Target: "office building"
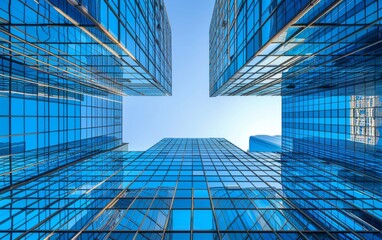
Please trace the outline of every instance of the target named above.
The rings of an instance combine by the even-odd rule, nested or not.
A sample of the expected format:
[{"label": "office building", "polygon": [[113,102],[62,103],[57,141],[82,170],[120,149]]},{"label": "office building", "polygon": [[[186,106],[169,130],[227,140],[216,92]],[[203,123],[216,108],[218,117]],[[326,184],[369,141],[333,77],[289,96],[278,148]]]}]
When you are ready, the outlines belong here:
[{"label": "office building", "polygon": [[[382,40],[381,30],[382,16],[382,3],[378,1],[357,1],[353,0],[333,1],[329,0],[313,1],[264,1],[256,0],[228,1],[216,0],[210,27],[210,96],[261,96],[265,95],[282,97],[282,159],[288,159],[290,166],[297,169],[306,163],[317,166],[327,164],[334,169],[340,166],[335,177],[311,178],[306,176],[310,173],[303,173],[287,184],[307,196],[320,196],[323,201],[331,201],[332,195],[318,190],[315,180],[324,181],[321,185],[331,189],[340,188],[350,182],[358,182],[372,191],[379,192],[378,184],[382,178],[382,143],[380,139],[382,120],[381,106],[382,82],[381,66]],[[328,218],[324,216],[323,212],[327,204],[320,204],[313,199],[303,202],[293,200],[296,206],[312,206],[317,210],[313,215],[330,230],[332,218],[348,220],[352,217],[346,214]],[[352,195],[348,197],[354,203],[363,199],[362,195]],[[331,202],[332,205],[344,210],[350,205]],[[298,181],[304,181],[307,187],[304,191],[298,185]],[[358,188],[358,184],[349,186],[349,191],[354,193]],[[380,204],[369,207],[371,211],[380,211]],[[366,214],[353,212],[362,219],[367,219]],[[382,216],[374,215],[379,223]],[[345,235],[331,238],[346,239]],[[358,227],[355,224],[351,229],[355,231]],[[350,239],[361,237],[353,235]],[[308,193],[317,190],[314,195]],[[380,231],[382,226],[376,226]],[[373,237],[362,237],[368,239]]]},{"label": "office building", "polygon": [[352,0],[336,1],[325,0],[321,1],[216,1],[210,28],[210,96],[230,95],[234,96],[261,95],[282,95],[282,144],[284,152],[301,153],[334,161],[365,172],[378,177],[382,172],[380,167],[382,144],[379,140],[381,124],[381,79],[382,34],[381,36],[382,7],[380,1],[356,1]]},{"label": "office building", "polygon": [[319,1],[307,0],[276,1],[248,0],[232,1],[216,0],[210,27],[210,96],[282,95],[314,92],[340,86],[345,87],[351,84],[375,81],[374,77],[382,73],[379,64],[381,60],[380,48],[381,44],[380,26],[382,17],[380,1],[332,0],[323,0]]},{"label": "office building", "polygon": [[281,136],[258,135],[257,135],[253,136],[250,136],[249,143],[249,152],[281,152],[281,143],[282,141]]},{"label": "office building", "polygon": [[224,139],[164,139],[145,152],[127,152],[124,147],[94,156],[74,165],[45,174],[39,178],[1,193],[1,237],[6,238],[26,237],[37,239],[49,238],[56,239],[218,239],[379,239],[382,225],[381,216],[381,182],[331,162],[312,158],[301,159],[290,156],[282,156],[278,153],[246,153]]},{"label": "office building", "polygon": [[171,30],[163,1],[99,0],[26,0],[5,0],[0,3],[0,126],[0,189],[9,187],[63,166],[120,146],[122,142],[122,96],[146,96],[171,95]]},{"label": "office building", "polygon": [[[264,1],[217,1],[211,31],[219,29],[212,47],[230,29],[235,47],[226,63],[219,60],[225,47],[214,47],[212,63],[213,95],[283,94],[283,153],[246,153],[224,139],[164,139],[146,151],[132,153],[122,142],[122,95],[171,95],[171,31],[162,0],[133,1],[129,0],[67,0],[13,0],[0,3],[1,38],[0,105],[0,124],[7,127],[0,128],[0,238],[9,239],[270,239],[380,239],[382,227],[382,206],[379,146],[380,103],[379,92],[379,38],[380,2],[372,1]],[[251,78],[240,80],[242,65],[253,52],[246,74],[272,74],[258,81]],[[298,56],[293,60],[283,58],[283,51],[295,51]],[[280,65],[288,69],[276,76],[271,68]],[[255,54],[260,51],[267,60],[258,65]],[[244,15],[262,18],[247,25]],[[251,45],[239,44],[243,36],[250,39]],[[234,67],[224,70],[229,61],[235,61]],[[213,27],[219,18],[223,19],[218,29]],[[297,54],[306,47],[303,58]],[[315,30],[322,39],[313,38]],[[225,17],[225,10],[235,10]],[[253,31],[241,32],[244,27]],[[318,82],[316,70],[322,78]]]}]

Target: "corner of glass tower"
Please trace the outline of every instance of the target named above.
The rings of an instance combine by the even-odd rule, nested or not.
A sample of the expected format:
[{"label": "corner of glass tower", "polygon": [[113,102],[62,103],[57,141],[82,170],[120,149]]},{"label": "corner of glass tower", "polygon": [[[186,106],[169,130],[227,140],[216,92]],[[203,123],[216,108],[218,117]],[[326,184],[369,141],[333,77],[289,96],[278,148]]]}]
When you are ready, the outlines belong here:
[{"label": "corner of glass tower", "polygon": [[[330,201],[331,197],[338,194],[317,193],[315,187],[336,184],[336,191],[346,190],[350,194],[349,201],[354,203],[366,197],[369,191],[375,192],[380,199],[380,180],[382,176],[382,70],[381,66],[382,58],[382,5],[381,1],[328,0],[314,1],[295,0],[287,1],[269,1],[253,0],[231,1],[216,0],[210,28],[210,96],[254,96],[273,95],[282,96],[282,150],[281,159],[283,186],[289,199],[304,196],[305,200],[292,199],[294,205],[305,209],[314,206],[318,211],[302,210],[319,222],[325,230],[331,231],[333,225],[330,221],[337,219],[349,220],[349,215],[323,217],[326,207],[313,200],[306,200],[319,196],[343,212],[347,212],[346,206]],[[370,213],[363,205],[358,213],[353,212],[370,225],[369,218],[378,223],[373,226],[381,231],[381,215],[375,212],[381,207],[380,203],[370,205]],[[366,230],[368,233],[350,237],[351,233],[330,236],[331,238],[373,239],[375,235]],[[317,177],[318,166],[332,169],[333,176]],[[301,172],[308,164],[313,172]],[[299,181],[306,183],[306,188],[297,187]],[[357,231],[357,224],[350,226],[349,231]],[[328,178],[334,180],[331,184],[326,185]],[[361,194],[357,196],[353,195],[359,190]],[[289,170],[296,171],[290,175]],[[352,183],[359,184],[359,188]],[[348,201],[341,197],[343,202]]]},{"label": "corner of glass tower", "polygon": [[0,3],[0,165],[0,239],[275,239],[381,239],[382,221],[382,141],[380,137],[382,129],[381,32],[381,1],[335,0],[310,1],[306,0],[217,0],[210,28],[210,62],[211,96],[228,95],[282,95],[282,151],[274,148],[280,141],[262,135],[252,138],[262,149],[246,153],[224,138],[165,138],[146,151],[129,151],[122,141],[122,95],[171,95],[171,32],[163,0],[5,0]]},{"label": "corner of glass tower", "polygon": [[[377,63],[381,61],[380,52],[380,41],[381,3],[377,1],[360,1],[346,0],[342,1],[326,0],[317,1],[305,0],[277,1],[264,1],[254,0],[232,1],[216,0],[210,27],[210,96],[287,95],[311,92],[363,82],[370,81],[381,72]],[[364,73],[368,74],[364,78],[360,76]]]},{"label": "corner of glass tower", "polygon": [[228,1],[216,0],[210,28],[210,96],[219,96],[278,95],[282,96],[282,141],[283,151],[304,153],[328,159],[360,169],[373,169],[378,172],[382,148],[380,137],[382,124],[381,117],[382,70],[380,66],[382,59],[382,37],[381,32],[382,10],[381,1],[355,1],[351,0],[337,1],[328,0],[316,1],[260,1],[256,0]]},{"label": "corner of glass tower", "polygon": [[162,96],[171,95],[172,80],[171,37],[171,28],[163,0],[148,1],[84,0],[5,0],[0,3],[0,66],[0,125],[0,157],[2,166],[0,174],[0,189],[22,182],[60,167],[122,145],[122,96]]}]

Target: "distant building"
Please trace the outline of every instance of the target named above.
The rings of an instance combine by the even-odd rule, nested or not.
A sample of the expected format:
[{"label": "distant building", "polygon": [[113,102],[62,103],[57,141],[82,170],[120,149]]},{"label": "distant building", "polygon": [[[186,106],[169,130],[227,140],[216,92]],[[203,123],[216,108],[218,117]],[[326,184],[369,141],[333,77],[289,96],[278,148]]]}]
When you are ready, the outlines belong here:
[{"label": "distant building", "polygon": [[275,136],[263,135],[257,135],[255,136],[251,136],[249,140],[249,152],[280,152],[281,150],[281,140],[282,140],[280,135]]}]

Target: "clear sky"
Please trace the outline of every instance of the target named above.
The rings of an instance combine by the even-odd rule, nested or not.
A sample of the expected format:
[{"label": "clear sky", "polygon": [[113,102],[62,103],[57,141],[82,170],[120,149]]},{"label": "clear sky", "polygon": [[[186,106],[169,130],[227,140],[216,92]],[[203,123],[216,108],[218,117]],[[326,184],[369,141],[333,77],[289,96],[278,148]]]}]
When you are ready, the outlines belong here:
[{"label": "clear sky", "polygon": [[274,135],[281,134],[281,97],[209,97],[209,26],[214,4],[214,0],[165,0],[167,10],[172,28],[173,56],[172,68],[173,72],[173,97],[124,97],[124,142],[129,142],[129,150],[145,150],[163,138],[168,137],[223,137],[232,142],[244,150],[248,149],[249,136],[261,134]]}]

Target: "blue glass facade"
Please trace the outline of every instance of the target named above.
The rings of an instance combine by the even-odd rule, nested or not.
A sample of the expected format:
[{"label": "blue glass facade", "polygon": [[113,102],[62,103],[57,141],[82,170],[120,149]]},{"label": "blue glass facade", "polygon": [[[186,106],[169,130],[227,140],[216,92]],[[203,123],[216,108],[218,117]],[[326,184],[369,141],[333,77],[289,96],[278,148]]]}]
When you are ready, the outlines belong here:
[{"label": "blue glass facade", "polygon": [[[210,32],[210,96],[282,95],[282,134],[281,175],[284,194],[296,207],[301,209],[325,230],[331,232],[335,227],[337,231],[352,221],[343,234],[326,236],[315,236],[320,239],[324,238],[345,239],[380,239],[381,235],[375,236],[367,235],[369,223],[381,232],[380,204],[365,206],[363,200],[381,192],[379,184],[382,174],[381,135],[382,117],[381,92],[382,88],[381,59],[382,44],[381,40],[382,2],[349,0],[337,1],[326,0],[316,1],[216,1]],[[352,222],[353,215],[363,220],[367,225]],[[250,13],[253,8],[259,13],[254,19]],[[362,228],[365,235],[357,233]],[[359,210],[349,208],[362,206]]]},{"label": "blue glass facade", "polygon": [[[381,173],[381,151],[380,132],[382,123],[381,102],[381,75],[382,37],[381,32],[382,10],[381,1],[357,1],[353,0],[337,1],[312,1],[307,5],[302,1],[278,1],[217,1],[210,30],[210,57],[211,61],[210,76],[210,92],[212,96],[223,95],[282,95],[282,131],[284,152],[300,153],[331,160],[376,176]],[[224,67],[217,68],[213,65],[224,63],[225,55],[216,55],[220,45],[228,43],[218,35],[230,28],[229,39],[243,47],[229,48],[232,56],[240,55],[240,51],[247,52],[251,47],[248,38],[252,39],[252,29],[247,27],[253,24],[253,18],[249,16],[253,7],[264,14],[257,18],[260,23],[252,28],[259,36],[257,42],[258,46],[253,54],[247,55],[247,60],[238,62],[235,60]],[[283,8],[297,5],[294,11],[284,11]],[[247,39],[240,37],[242,33],[239,26],[243,26]],[[278,24],[285,26],[279,30]],[[290,14],[295,15],[291,19]],[[271,31],[269,35],[269,24]]]},{"label": "blue glass facade", "polygon": [[307,153],[313,156],[329,159],[336,162],[345,164],[349,167],[367,172],[368,175],[376,175],[381,176],[382,171],[381,166],[382,154],[381,156],[382,144],[380,138],[380,134],[382,123],[381,98],[381,85],[380,81],[358,84],[344,88],[335,88],[306,95],[288,96],[283,96],[283,103],[282,107],[283,115],[283,148],[285,152]]},{"label": "blue glass facade", "polygon": [[211,25],[211,95],[283,95],[283,153],[246,153],[224,139],[164,139],[146,151],[132,153],[122,142],[122,95],[171,95],[171,31],[162,0],[88,0],[59,1],[55,0],[9,0],[0,3],[0,105],[0,238],[9,239],[299,239],[382,239],[382,193],[380,128],[381,124],[381,34],[380,27],[381,1],[244,1],[217,1]]},{"label": "blue glass facade", "polygon": [[[75,25],[73,27],[78,27],[95,42],[96,45],[100,44],[105,48],[106,52],[90,53],[93,55],[97,55],[97,59],[92,58],[87,64],[93,67],[99,65],[101,72],[109,79],[123,86],[116,89],[130,95],[147,95],[152,96],[159,95],[171,95],[171,76],[172,72],[171,45],[171,29],[164,4],[163,0],[149,0],[143,1],[121,0],[78,0],[71,1],[47,0],[61,15],[65,17],[64,22]],[[105,55],[109,55],[109,59],[105,61]],[[78,41],[84,44],[83,38],[76,41]],[[82,51],[80,56],[84,57]]]},{"label": "blue glass facade", "polygon": [[326,88],[334,86],[344,85],[344,79],[348,82],[363,82],[367,80],[374,80],[375,74],[381,74],[381,68],[379,64],[381,57],[380,51],[382,10],[381,1],[342,0],[344,1],[329,0],[315,1],[293,0],[289,1],[235,0],[228,1],[217,0],[210,27],[210,96],[227,95],[231,96],[244,95],[276,95],[295,94],[299,92],[314,91],[318,88]]},{"label": "blue glass facade", "polygon": [[60,167],[117,147],[122,144],[122,95],[138,96],[149,95],[171,95],[171,30],[163,1],[103,1],[54,1],[42,0],[36,1],[8,0],[0,2],[0,126],[0,189],[9,187]]},{"label": "blue glass facade", "polygon": [[1,202],[0,234],[1,238],[66,239],[216,239],[381,239],[382,216],[381,179],[377,180],[337,164],[312,157],[301,160],[298,155],[281,155],[277,153],[246,153],[224,139],[164,139],[145,152],[129,152],[123,147],[93,156],[73,165],[44,174],[38,178],[28,182],[0,192]]},{"label": "blue glass facade", "polygon": [[281,145],[282,141],[281,136],[258,135],[257,135],[255,136],[251,136],[249,140],[249,152],[281,152]]}]

